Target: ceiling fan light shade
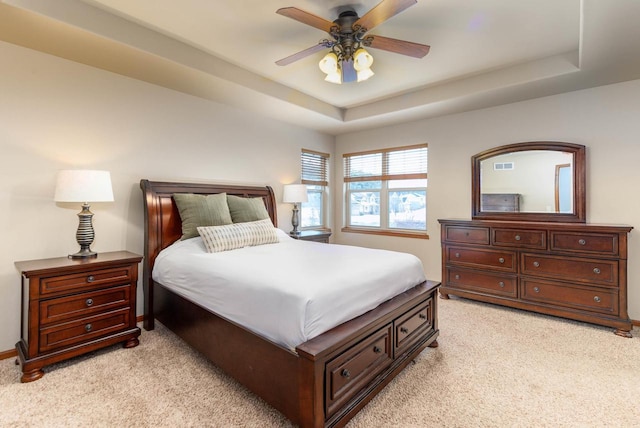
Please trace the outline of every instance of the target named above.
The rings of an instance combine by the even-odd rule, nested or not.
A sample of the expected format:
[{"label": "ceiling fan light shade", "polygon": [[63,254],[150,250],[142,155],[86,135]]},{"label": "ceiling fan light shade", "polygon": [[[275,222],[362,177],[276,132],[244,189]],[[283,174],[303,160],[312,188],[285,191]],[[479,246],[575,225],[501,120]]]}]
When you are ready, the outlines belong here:
[{"label": "ceiling fan light shade", "polygon": [[361,82],[366,80],[368,79],[375,74],[370,68],[366,68],[357,72],[357,82]]},{"label": "ceiling fan light shade", "polygon": [[333,74],[338,72],[338,59],[336,53],[330,52],[324,56],[319,63],[319,67],[321,71],[328,75]]},{"label": "ceiling fan light shade", "polygon": [[341,72],[337,70],[337,71],[332,73],[328,73],[324,80],[331,83],[338,84],[342,84],[342,77]]},{"label": "ceiling fan light shade", "polygon": [[355,52],[353,56],[354,60],[354,68],[358,71],[362,71],[370,68],[373,62],[373,58],[371,54],[363,48],[358,48]]}]

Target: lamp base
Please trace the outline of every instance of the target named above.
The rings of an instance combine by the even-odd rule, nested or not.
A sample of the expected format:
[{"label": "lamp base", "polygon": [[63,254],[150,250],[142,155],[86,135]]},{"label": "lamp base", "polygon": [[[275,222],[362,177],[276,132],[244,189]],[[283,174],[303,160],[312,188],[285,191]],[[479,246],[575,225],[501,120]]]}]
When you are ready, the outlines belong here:
[{"label": "lamp base", "polygon": [[91,249],[82,249],[76,253],[68,255],[68,258],[75,259],[94,258],[98,256],[98,253],[90,250]]}]

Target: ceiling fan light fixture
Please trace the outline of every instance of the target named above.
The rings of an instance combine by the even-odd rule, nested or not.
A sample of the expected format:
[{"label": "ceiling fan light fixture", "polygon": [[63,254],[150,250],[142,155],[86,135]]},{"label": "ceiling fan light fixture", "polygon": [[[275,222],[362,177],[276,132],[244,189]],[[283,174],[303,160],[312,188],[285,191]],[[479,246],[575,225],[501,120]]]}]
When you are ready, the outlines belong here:
[{"label": "ceiling fan light fixture", "polygon": [[354,62],[354,67],[356,71],[362,71],[370,68],[373,62],[373,58],[371,54],[363,48],[358,48],[355,52],[353,56]]},{"label": "ceiling fan light fixture", "polygon": [[361,70],[357,71],[357,82],[361,82],[366,80],[373,76],[375,73],[369,68],[368,68]]},{"label": "ceiling fan light fixture", "polygon": [[319,67],[321,71],[328,75],[331,74],[338,73],[338,58],[336,54],[332,52],[330,52],[321,59],[319,63]]},{"label": "ceiling fan light fixture", "polygon": [[324,80],[331,83],[338,84],[342,84],[342,76],[339,70],[336,70],[336,71],[332,73],[328,73]]}]

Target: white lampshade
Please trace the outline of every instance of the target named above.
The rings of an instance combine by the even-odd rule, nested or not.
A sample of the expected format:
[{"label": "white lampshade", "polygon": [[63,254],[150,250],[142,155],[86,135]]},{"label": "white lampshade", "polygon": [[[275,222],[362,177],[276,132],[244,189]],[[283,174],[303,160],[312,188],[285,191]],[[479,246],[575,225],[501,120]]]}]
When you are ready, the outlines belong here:
[{"label": "white lampshade", "polygon": [[358,71],[357,72],[357,82],[361,82],[366,80],[373,76],[374,72],[369,68],[368,68]]},{"label": "white lampshade", "polygon": [[302,184],[292,184],[284,186],[283,197],[283,203],[303,203],[308,202],[307,189],[306,185]]},{"label": "white lampshade", "polygon": [[354,54],[354,66],[355,70],[360,71],[370,68],[373,62],[373,58],[370,53],[363,48],[359,48]]},{"label": "white lampshade", "polygon": [[88,170],[63,170],[58,173],[56,186],[55,190],[54,201],[59,202],[80,202],[84,203],[95,202],[110,202],[114,201],[110,174],[108,171]]},{"label": "white lampshade", "polygon": [[336,53],[330,52],[323,57],[319,63],[319,68],[326,74],[330,74],[338,72],[338,59]]}]

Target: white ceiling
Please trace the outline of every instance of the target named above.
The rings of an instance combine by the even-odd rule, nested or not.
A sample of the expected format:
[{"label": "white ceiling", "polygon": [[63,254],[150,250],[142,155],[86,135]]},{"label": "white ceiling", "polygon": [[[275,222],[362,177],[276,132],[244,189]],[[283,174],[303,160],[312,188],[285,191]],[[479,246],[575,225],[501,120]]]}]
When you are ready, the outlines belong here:
[{"label": "white ceiling", "polygon": [[[350,5],[362,16],[381,0],[135,0],[1,0],[8,5],[83,32],[166,61],[167,70],[178,65],[189,72],[182,79],[192,79],[191,83],[160,80],[157,62],[146,74],[121,66],[111,70],[180,90],[228,104],[333,134],[495,105],[620,81],[640,78],[640,25],[640,0],[422,0],[373,29],[370,33],[431,45],[431,52],[421,60],[371,48],[375,76],[365,82],[336,85],[325,82],[317,64],[325,50],[284,67],[276,66],[275,61],[316,44],[328,35],[319,30],[275,13],[279,7],[294,6],[331,21],[336,18],[340,7]],[[109,69],[109,65],[76,52],[71,59]]]}]

